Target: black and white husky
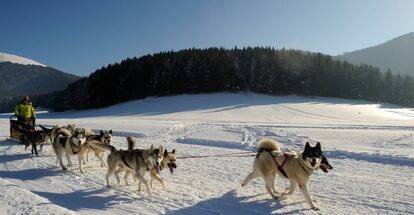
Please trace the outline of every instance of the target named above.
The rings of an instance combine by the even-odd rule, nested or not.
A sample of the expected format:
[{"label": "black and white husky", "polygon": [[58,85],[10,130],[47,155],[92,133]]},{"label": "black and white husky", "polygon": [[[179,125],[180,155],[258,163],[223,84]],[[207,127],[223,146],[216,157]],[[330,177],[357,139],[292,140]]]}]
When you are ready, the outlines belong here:
[{"label": "black and white husky", "polygon": [[85,154],[88,145],[84,143],[86,142],[86,138],[81,135],[81,133],[77,131],[75,131],[73,135],[69,136],[66,136],[62,134],[58,134],[54,139],[53,144],[52,142],[53,149],[57,157],[57,160],[63,170],[67,170],[67,168],[63,162],[63,155],[65,155],[67,159],[68,163],[68,167],[73,165],[71,159],[71,157],[75,155],[78,157],[79,165],[80,172],[83,174],[84,173],[83,166],[83,158]]}]

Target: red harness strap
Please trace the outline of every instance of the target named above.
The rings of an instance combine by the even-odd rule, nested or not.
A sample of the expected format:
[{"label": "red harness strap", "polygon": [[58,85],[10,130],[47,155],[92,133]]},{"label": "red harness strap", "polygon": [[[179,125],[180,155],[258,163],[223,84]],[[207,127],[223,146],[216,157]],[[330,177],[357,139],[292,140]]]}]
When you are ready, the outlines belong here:
[{"label": "red harness strap", "polygon": [[269,152],[273,159],[275,163],[276,164],[279,171],[280,172],[287,178],[289,178],[287,174],[283,168],[284,165],[289,155],[288,153],[283,153],[284,159],[284,160],[280,166],[276,160],[276,158],[269,150]]}]

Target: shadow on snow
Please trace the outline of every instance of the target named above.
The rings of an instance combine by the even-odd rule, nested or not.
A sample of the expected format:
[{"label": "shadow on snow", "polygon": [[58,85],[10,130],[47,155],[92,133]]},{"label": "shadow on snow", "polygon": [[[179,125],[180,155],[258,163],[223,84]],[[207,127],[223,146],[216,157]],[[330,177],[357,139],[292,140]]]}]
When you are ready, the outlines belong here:
[{"label": "shadow on snow", "polygon": [[301,206],[295,207],[298,208],[291,211],[278,211],[284,207],[302,204],[302,202],[287,203],[282,203],[278,200],[267,199],[257,200],[252,200],[259,195],[249,196],[237,196],[236,191],[234,190],[226,193],[222,196],[215,198],[205,200],[198,203],[189,207],[171,211],[167,211],[166,214],[170,215],[189,214],[205,215],[209,214],[229,214],[240,215],[263,214],[295,214],[310,210],[311,209],[303,208]]},{"label": "shadow on snow", "polygon": [[103,188],[101,189],[88,189],[70,192],[68,193],[41,192],[37,191],[32,192],[47,199],[52,203],[71,210],[78,211],[84,209],[90,209],[103,210],[117,204],[121,201],[123,202],[130,201],[130,199],[122,197],[118,195],[112,195],[106,196],[98,195],[104,193],[107,189]]}]

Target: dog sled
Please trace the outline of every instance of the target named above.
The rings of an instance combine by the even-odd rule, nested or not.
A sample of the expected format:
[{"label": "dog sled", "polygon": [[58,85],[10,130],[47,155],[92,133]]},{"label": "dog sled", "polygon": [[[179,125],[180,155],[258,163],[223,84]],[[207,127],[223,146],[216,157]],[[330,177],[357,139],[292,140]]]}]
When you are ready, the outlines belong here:
[{"label": "dog sled", "polygon": [[28,133],[35,132],[36,132],[36,128],[24,122],[20,121],[19,121],[17,117],[13,115],[13,116],[10,117],[10,138],[11,140],[20,142],[21,137],[22,133],[21,131],[27,131]]}]

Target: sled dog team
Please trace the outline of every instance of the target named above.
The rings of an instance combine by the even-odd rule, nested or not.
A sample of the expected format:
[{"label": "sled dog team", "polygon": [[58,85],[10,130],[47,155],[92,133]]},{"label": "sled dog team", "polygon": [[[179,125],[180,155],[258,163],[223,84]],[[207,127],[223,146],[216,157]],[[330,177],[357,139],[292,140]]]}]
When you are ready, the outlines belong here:
[{"label": "sled dog team", "polygon": [[[153,185],[153,180],[158,181],[165,190],[165,184],[159,175],[161,171],[168,168],[172,174],[177,167],[176,160],[175,149],[169,151],[161,145],[157,148],[152,145],[149,149],[135,149],[136,140],[132,137],[127,137],[128,150],[119,150],[112,146],[112,130],[106,131],[101,130],[99,134],[95,134],[91,129],[85,128],[78,129],[73,125],[62,126],[58,125],[50,129],[41,126],[42,129],[39,134],[28,137],[21,138],[22,142],[26,145],[26,149],[31,144],[33,151],[37,154],[36,146],[43,142],[47,137],[51,140],[53,149],[57,157],[57,162],[63,170],[68,170],[63,161],[63,156],[65,156],[69,166],[72,166],[71,157],[77,156],[79,165],[79,169],[82,174],[84,173],[84,165],[89,162],[89,153],[93,152],[100,161],[101,167],[107,167],[108,170],[105,178],[108,188],[110,185],[110,177],[114,174],[119,185],[120,183],[120,173],[124,173],[124,183],[128,186],[128,176],[133,175],[135,181],[139,182],[139,190],[141,190],[141,184],[143,184],[150,195]],[[252,180],[260,177],[264,179],[266,189],[273,199],[285,198],[293,194],[296,188],[299,187],[311,208],[319,211],[319,207],[315,204],[310,195],[307,184],[311,175],[316,171],[320,169],[326,173],[333,169],[323,151],[319,142],[313,147],[307,142],[303,151],[299,152],[292,151],[283,153],[279,144],[276,140],[270,139],[263,139],[258,143],[257,152],[253,164],[253,170],[243,181],[241,185],[243,188]],[[277,175],[285,179],[290,181],[290,186],[280,193],[275,189],[275,180]],[[144,177],[148,172],[151,178],[150,183]],[[104,158],[105,150],[110,152],[105,162]]]},{"label": "sled dog team", "polygon": [[[69,167],[73,165],[71,159],[74,156],[78,157],[79,169],[82,175],[84,172],[84,165],[89,162],[89,153],[93,152],[95,156],[99,159],[101,167],[107,167],[108,171],[106,177],[107,186],[110,186],[110,177],[115,174],[118,184],[120,183],[119,173],[124,172],[124,180],[126,185],[128,185],[128,177],[132,174],[139,183],[139,189],[141,189],[141,183],[145,185],[148,193],[151,193],[153,179],[157,181],[165,188],[164,182],[159,175],[161,170],[168,168],[172,174],[177,167],[175,153],[175,148],[170,152],[161,145],[157,148],[152,145],[149,149],[134,149],[136,141],[134,137],[127,137],[128,150],[119,150],[112,146],[112,130],[106,131],[101,130],[99,134],[95,134],[91,129],[87,128],[76,129],[74,124],[65,126],[57,125],[50,129],[42,127],[43,135],[42,139],[50,138],[53,149],[57,157],[57,162],[63,170],[67,170],[67,166],[64,164],[63,157],[65,156]],[[150,184],[144,177],[148,171],[151,177]],[[104,157],[105,150],[110,152],[105,162]],[[36,144],[32,144],[32,147],[36,147]]]}]

